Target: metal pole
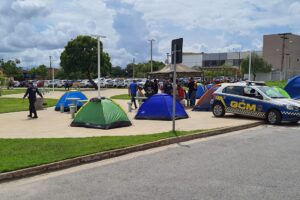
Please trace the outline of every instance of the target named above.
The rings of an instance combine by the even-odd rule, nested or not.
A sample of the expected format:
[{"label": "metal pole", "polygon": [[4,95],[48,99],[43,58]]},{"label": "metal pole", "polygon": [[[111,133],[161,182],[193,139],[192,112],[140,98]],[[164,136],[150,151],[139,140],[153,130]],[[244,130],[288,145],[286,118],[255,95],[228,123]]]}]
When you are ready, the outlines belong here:
[{"label": "metal pole", "polygon": [[133,65],[133,78],[134,80],[134,75],[135,71],[134,70],[135,58],[133,58],[132,67]]},{"label": "metal pole", "polygon": [[176,44],[174,44],[174,48],[175,52],[173,52],[174,57],[174,61],[173,76],[173,100],[172,117],[172,130],[174,133],[176,129],[175,125],[176,111],[176,88],[177,90],[176,85],[176,52],[177,54],[176,48]]},{"label": "metal pole", "polygon": [[153,72],[152,58],[152,45],[153,41],[154,41],[156,40],[152,39],[148,41],[150,41],[150,57],[151,55],[150,60],[151,68],[151,72]]},{"label": "metal pole", "polygon": [[52,90],[54,93],[54,67],[53,69],[52,67],[51,56],[49,56],[50,60],[50,68],[52,68],[52,86]]},{"label": "metal pole", "polygon": [[251,81],[251,56],[252,52],[250,50],[249,59],[249,70],[248,74],[249,72],[248,76],[248,80]]},{"label": "metal pole", "polygon": [[100,36],[98,36],[97,39],[98,56],[98,99],[101,99],[100,90],[100,76],[101,78],[100,69],[101,69],[100,64],[100,58],[101,60],[100,53]]}]

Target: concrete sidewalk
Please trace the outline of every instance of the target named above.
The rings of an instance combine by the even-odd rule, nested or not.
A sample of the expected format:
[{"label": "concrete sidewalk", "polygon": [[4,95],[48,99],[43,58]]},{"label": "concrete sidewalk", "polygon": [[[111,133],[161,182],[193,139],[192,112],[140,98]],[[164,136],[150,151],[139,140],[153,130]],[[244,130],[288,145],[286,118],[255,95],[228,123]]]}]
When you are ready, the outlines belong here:
[{"label": "concrete sidewalk", "polygon": [[[55,108],[49,108],[45,110],[38,111],[39,119],[28,119],[27,116],[28,112],[19,112],[0,114],[1,129],[0,130],[0,138],[53,138],[76,137],[107,136],[127,135],[150,134],[166,131],[170,131],[172,128],[172,121],[139,120],[135,120],[134,117],[137,111],[138,110],[134,110],[130,113],[127,114],[133,125],[129,127],[120,128],[105,130],[101,129],[97,129],[74,127],[70,127],[71,120],[71,115],[67,113],[61,113],[53,110]],[[214,118],[211,112],[192,112],[189,108],[187,112],[191,118],[176,121],[176,130],[184,130],[186,131],[191,130],[208,129],[221,128],[247,124],[258,121],[256,120],[242,118],[231,115],[229,115],[223,118]],[[116,102],[118,103],[126,110],[128,101],[124,100],[117,100]]]}]

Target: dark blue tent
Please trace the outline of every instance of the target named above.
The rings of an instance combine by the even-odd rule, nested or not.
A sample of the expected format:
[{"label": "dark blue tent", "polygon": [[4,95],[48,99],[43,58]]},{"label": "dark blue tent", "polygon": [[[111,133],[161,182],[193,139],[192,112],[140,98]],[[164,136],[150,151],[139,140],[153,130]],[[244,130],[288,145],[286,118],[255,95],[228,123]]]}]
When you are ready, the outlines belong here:
[{"label": "dark blue tent", "polygon": [[[67,92],[60,98],[55,107],[55,110],[58,111],[60,110],[60,105],[63,104],[64,106],[64,111],[69,111],[69,104],[72,104],[72,101],[67,99],[70,98],[79,98],[79,100],[88,100],[87,98],[82,92],[78,91],[69,91]],[[78,110],[83,104],[82,102],[78,102],[77,105]]]},{"label": "dark blue tent", "polygon": [[291,97],[291,98],[296,99],[300,99],[300,76],[295,76],[297,77],[294,77],[288,80],[288,82],[284,89],[286,90]]},{"label": "dark blue tent", "polygon": [[[172,120],[172,114],[173,98],[171,95],[163,94],[157,94],[152,96],[142,104],[137,113],[135,117],[135,119],[140,119],[159,120]],[[183,107],[177,100],[176,103],[176,119],[179,119],[188,118],[188,116]]]}]

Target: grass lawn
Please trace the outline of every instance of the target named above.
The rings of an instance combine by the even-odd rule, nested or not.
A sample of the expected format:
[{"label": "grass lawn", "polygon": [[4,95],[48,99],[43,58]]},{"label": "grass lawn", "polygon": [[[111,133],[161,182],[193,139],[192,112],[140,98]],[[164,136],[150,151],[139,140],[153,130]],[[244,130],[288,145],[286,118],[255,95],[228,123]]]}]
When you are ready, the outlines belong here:
[{"label": "grass lawn", "polygon": [[12,89],[6,90],[8,89],[2,89],[1,94],[2,95],[16,94],[25,93],[26,89],[24,88],[19,88],[21,89],[17,88],[19,89]]},{"label": "grass lawn", "polygon": [[284,88],[287,82],[288,81],[269,81],[265,83],[269,86],[277,86],[283,88]]},{"label": "grass lawn", "polygon": [[121,95],[116,95],[111,97],[111,99],[127,100],[130,100],[130,96],[127,94],[119,94]]},{"label": "grass lawn", "polygon": [[[28,110],[29,104],[28,99],[25,99],[24,101],[20,98],[0,98],[0,113],[6,113],[13,112],[24,111]],[[46,105],[44,106],[46,107],[51,107],[56,105],[57,101],[56,99],[44,99],[44,102],[48,104]]]},{"label": "grass lawn", "polygon": [[193,131],[185,132],[179,131],[175,134],[171,132],[166,132],[149,135],[125,136],[108,136],[84,138],[66,138],[44,139],[0,139],[0,173],[39,165],[67,159],[89,154],[111,150],[132,146],[155,141],[162,139],[185,135],[192,134],[201,131]]}]

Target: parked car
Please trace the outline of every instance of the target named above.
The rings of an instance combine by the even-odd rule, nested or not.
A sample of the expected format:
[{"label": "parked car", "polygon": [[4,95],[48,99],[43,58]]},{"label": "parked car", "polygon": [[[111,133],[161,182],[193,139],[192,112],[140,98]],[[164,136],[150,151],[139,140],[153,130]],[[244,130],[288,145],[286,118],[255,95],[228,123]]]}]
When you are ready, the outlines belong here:
[{"label": "parked car", "polygon": [[215,117],[223,117],[227,113],[232,113],[240,115],[249,116],[264,119],[271,124],[278,124],[282,122],[288,122],[297,123],[300,119],[300,102],[296,100],[290,99],[284,96],[276,90],[274,88],[260,84],[258,84],[251,82],[246,83],[230,83],[224,84],[213,93],[213,99],[211,100],[212,112]]},{"label": "parked car", "polygon": [[[105,87],[104,80],[104,78],[100,78],[100,87],[103,88]],[[98,79],[94,79],[95,84],[98,85]]]},{"label": "parked car", "polygon": [[113,83],[112,79],[105,79],[104,82],[104,87],[113,87]]},{"label": "parked car", "polygon": [[80,86],[81,88],[85,88],[92,87],[92,86],[91,82],[87,79],[85,79],[80,82]]},{"label": "parked car", "polygon": [[18,81],[13,81],[13,87],[19,87],[20,86],[20,82]]}]

